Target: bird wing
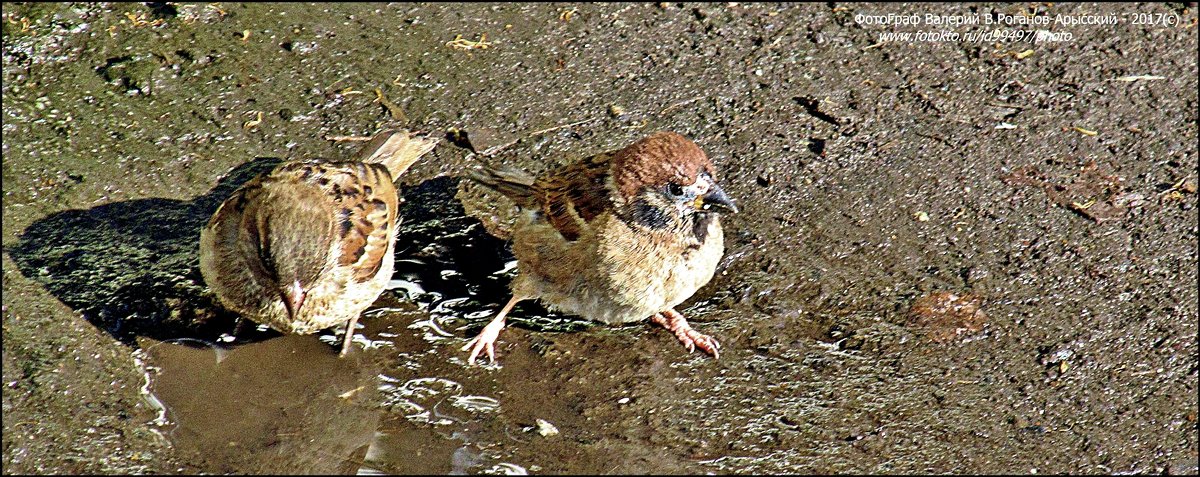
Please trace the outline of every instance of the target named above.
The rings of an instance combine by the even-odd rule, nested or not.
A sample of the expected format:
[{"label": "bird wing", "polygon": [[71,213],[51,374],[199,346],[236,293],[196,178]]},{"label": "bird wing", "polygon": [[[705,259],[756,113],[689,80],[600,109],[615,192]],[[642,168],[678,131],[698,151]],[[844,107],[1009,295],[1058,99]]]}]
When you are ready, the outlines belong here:
[{"label": "bird wing", "polygon": [[588,228],[588,224],[603,212],[612,208],[612,203],[607,185],[612,153],[602,153],[580,161],[554,169],[537,178],[508,166],[484,167],[470,171],[469,177],[487,187],[502,193],[521,208],[539,210],[543,215],[545,220],[570,242],[578,239]]},{"label": "bird wing", "polygon": [[582,161],[557,168],[540,177],[533,186],[537,202],[547,221],[566,239],[572,241],[576,240],[588,230],[590,222],[613,207],[607,182],[610,174],[611,153],[604,153],[587,158]]},{"label": "bird wing", "polygon": [[[282,165],[264,180],[263,187],[274,187],[280,190],[277,200],[291,202],[286,208],[305,209],[303,204],[322,203],[325,215],[323,222],[331,225],[327,240],[315,237],[308,242],[324,249],[308,251],[310,255],[327,257],[331,253],[335,255],[335,266],[353,269],[352,279],[358,283],[373,279],[380,269],[395,232],[399,198],[391,176],[384,165],[354,161],[332,161],[316,160]],[[291,222],[297,227],[311,227],[317,234],[324,226],[314,213],[312,221],[296,220]],[[293,260],[298,258],[285,256],[278,259]]]}]

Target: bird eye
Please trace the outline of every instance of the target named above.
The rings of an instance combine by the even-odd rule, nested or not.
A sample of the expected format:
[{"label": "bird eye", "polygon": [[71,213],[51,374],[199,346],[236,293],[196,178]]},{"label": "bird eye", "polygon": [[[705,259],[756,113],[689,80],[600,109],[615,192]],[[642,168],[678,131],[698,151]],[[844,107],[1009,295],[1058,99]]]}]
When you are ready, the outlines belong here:
[{"label": "bird eye", "polygon": [[673,183],[668,183],[667,188],[668,193],[673,196],[678,197],[683,195],[683,190],[682,186],[672,182]]}]

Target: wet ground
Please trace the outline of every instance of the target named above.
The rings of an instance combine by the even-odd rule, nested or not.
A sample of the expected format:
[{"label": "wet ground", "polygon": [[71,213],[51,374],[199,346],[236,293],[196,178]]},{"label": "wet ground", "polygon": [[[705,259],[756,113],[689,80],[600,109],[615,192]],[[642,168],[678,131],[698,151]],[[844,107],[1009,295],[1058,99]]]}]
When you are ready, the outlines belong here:
[{"label": "wet ground", "polygon": [[[5,4],[3,23],[3,469],[5,473],[362,472],[698,473],[713,472],[1195,473],[1197,469],[1197,28],[1195,4],[902,6],[721,4],[494,5]],[[512,207],[457,180],[479,161],[538,170],[633,142],[658,129],[683,132],[707,151],[743,212],[726,218],[726,256],[716,277],[682,307],[695,326],[723,342],[721,359],[686,353],[671,335],[650,325],[590,326],[527,304],[499,340],[499,366],[466,366],[461,347],[503,302],[512,267],[504,236]],[[234,187],[282,159],[348,155],[358,144],[338,136],[365,136],[388,125],[446,134],[448,140],[401,180],[408,201],[398,242],[396,284],[365,314],[352,355],[338,360],[332,334],[292,338],[254,329],[224,343],[234,318],[214,305],[197,270],[198,229]],[[880,25],[856,15],[927,15],[1117,18],[1116,25],[1050,24],[1041,42],[879,40],[883,32],[987,32],[995,26]]]}]

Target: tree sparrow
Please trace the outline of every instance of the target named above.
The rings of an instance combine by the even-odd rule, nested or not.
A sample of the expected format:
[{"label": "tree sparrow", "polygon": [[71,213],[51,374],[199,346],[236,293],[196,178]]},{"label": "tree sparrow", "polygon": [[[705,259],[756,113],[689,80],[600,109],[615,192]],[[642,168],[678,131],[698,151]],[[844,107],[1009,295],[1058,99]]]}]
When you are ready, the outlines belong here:
[{"label": "tree sparrow", "polygon": [[472,363],[482,350],[494,362],[494,344],[508,314],[518,301],[536,298],[556,310],[611,324],[631,322],[647,318],[674,333],[691,353],[696,347],[718,358],[719,342],[692,329],[683,315],[673,309],[710,280],[723,253],[723,234],[717,212],[737,212],[734,202],[718,187],[713,164],[696,144],[675,132],[659,132],[618,151],[602,153],[548,172],[536,178],[520,171],[502,168],[472,170],[472,178],[512,199],[521,210],[512,234],[512,250],[518,261],[518,274],[511,284],[512,298],[478,336],[462,348],[471,351],[467,362]]},{"label": "tree sparrow", "polygon": [[438,141],[392,130],[379,133],[359,151],[353,160],[338,161],[319,159],[284,163],[244,184],[219,207],[200,235],[200,268],[205,281],[226,308],[283,333],[307,334],[348,322],[341,355],[348,351],[356,322],[362,311],[377,299],[393,273],[393,243],[398,222],[399,195],[393,182],[424,154],[434,148]]}]

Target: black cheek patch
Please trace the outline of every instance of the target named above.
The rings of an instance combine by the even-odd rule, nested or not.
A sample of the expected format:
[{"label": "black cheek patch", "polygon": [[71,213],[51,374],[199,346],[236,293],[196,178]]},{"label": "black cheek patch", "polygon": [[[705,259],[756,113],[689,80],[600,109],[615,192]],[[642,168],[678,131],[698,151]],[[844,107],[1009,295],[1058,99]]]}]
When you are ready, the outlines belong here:
[{"label": "black cheek patch", "polygon": [[654,230],[662,230],[668,228],[671,224],[671,218],[668,212],[652,205],[645,200],[640,198],[632,203],[632,221],[638,224]]}]

